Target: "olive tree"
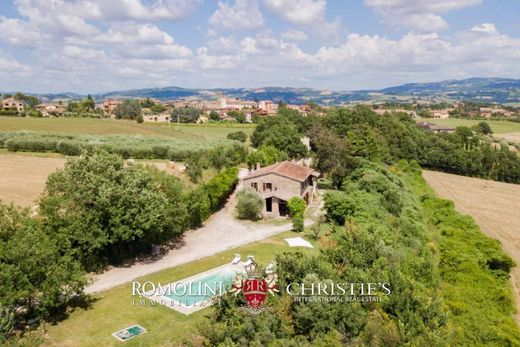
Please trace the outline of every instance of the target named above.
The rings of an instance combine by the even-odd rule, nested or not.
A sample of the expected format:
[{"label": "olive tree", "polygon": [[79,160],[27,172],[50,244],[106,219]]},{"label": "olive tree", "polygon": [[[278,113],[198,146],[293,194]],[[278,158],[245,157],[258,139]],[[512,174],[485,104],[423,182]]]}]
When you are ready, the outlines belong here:
[{"label": "olive tree", "polygon": [[237,203],[236,207],[237,213],[239,218],[244,219],[256,220],[260,218],[264,202],[261,196],[255,191],[250,188],[244,188],[237,193]]}]

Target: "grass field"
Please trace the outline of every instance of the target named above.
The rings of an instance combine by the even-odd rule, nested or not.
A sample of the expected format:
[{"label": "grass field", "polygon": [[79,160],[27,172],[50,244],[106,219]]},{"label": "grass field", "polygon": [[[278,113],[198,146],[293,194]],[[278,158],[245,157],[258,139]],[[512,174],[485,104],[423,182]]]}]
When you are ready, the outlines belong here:
[{"label": "grass field", "polygon": [[[167,307],[159,306],[132,306],[131,284],[129,283],[95,295],[95,301],[89,309],[77,309],[65,320],[54,326],[48,326],[48,337],[45,341],[44,346],[120,346],[121,342],[112,337],[111,333],[137,323],[147,329],[148,333],[125,342],[125,346],[181,346],[185,340],[197,340],[197,326],[204,318],[212,308],[204,309],[187,316]],[[315,245],[315,249],[297,248],[289,248],[283,238],[301,236],[301,233],[287,232],[275,236],[190,263],[162,271],[137,280],[167,283],[187,277],[225,264],[230,261],[235,253],[254,255],[259,264],[267,265],[278,253],[300,251],[307,253],[317,252],[321,241],[315,241],[309,237],[305,237]]]},{"label": "grass field", "polygon": [[[520,215],[518,211],[520,207],[520,185],[498,182],[431,171],[423,171],[423,176],[429,184],[441,198],[453,200],[458,212],[472,216],[477,223],[487,235],[500,241],[504,250],[520,265]],[[520,269],[517,265],[512,271],[511,275],[517,303],[517,321],[520,322]]]},{"label": "grass field", "polygon": [[0,131],[18,131],[22,130],[61,133],[105,135],[140,134],[140,135],[153,136],[174,137],[182,139],[195,139],[199,138],[208,139],[225,139],[229,133],[241,130],[250,136],[254,129],[254,125],[231,124],[139,124],[133,121],[106,119],[82,118],[41,118],[19,117],[0,117]]},{"label": "grass field", "polygon": [[[493,132],[497,134],[502,134],[516,132],[520,132],[520,122],[513,122],[502,120],[490,120],[486,121],[490,126]],[[454,127],[461,126],[465,126],[470,127],[477,124],[483,120],[460,119],[456,118],[450,118],[448,119],[420,119],[420,121],[425,121],[440,125],[444,125]]]}]

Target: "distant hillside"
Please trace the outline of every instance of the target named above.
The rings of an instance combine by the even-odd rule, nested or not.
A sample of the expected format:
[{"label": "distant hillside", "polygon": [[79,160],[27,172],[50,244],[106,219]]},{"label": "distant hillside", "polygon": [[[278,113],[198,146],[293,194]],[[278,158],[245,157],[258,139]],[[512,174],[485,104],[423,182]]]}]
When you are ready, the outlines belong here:
[{"label": "distant hillside", "polygon": [[[337,91],[319,90],[307,88],[270,87],[260,88],[230,88],[208,89],[191,89],[178,87],[150,88],[111,92],[93,95],[96,100],[101,100],[107,98],[124,98],[145,97],[167,100],[182,98],[191,98],[214,99],[220,94],[230,97],[236,97],[241,99],[282,101],[293,104],[301,104],[311,101],[324,105],[337,105],[352,102],[370,101],[379,102],[396,100],[403,101],[414,99],[425,99],[478,101],[489,103],[506,103],[511,104],[520,103],[520,79],[498,78],[470,78],[461,80],[448,80],[439,82],[421,83],[411,83],[377,90]],[[74,93],[62,93],[58,94],[37,94],[42,100],[73,99],[85,97]]]},{"label": "distant hillside", "polygon": [[461,80],[448,80],[439,82],[425,83],[412,83],[399,86],[382,89],[378,91],[387,95],[403,95],[421,97],[447,97],[453,99],[469,100],[490,102],[507,103],[511,103],[520,102],[520,79],[492,78],[472,78]]}]

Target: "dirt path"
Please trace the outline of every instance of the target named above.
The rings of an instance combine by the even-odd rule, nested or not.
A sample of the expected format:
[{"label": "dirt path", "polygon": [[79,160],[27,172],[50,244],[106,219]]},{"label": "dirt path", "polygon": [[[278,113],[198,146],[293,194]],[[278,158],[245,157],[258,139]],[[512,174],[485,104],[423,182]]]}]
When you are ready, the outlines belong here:
[{"label": "dirt path", "polygon": [[[234,193],[224,208],[216,213],[200,228],[186,232],[183,239],[182,244],[179,248],[173,249],[157,261],[145,263],[138,263],[125,267],[115,267],[101,274],[94,276],[94,282],[85,289],[86,293],[100,292],[128,282],[140,277],[168,268],[203,258],[223,251],[266,238],[291,229],[291,222],[279,224],[264,222],[250,222],[240,221],[233,217],[235,202]],[[313,220],[306,220],[305,225],[311,225]],[[241,171],[239,176],[243,177],[245,173]],[[313,204],[320,204],[316,200]]]},{"label": "dirt path", "polygon": [[515,317],[520,324],[520,212],[520,185],[498,182],[431,171],[423,171],[423,176],[440,197],[453,200],[458,212],[472,216],[476,222],[487,235],[499,240],[502,244],[502,248],[513,258],[518,265],[511,271],[511,281],[514,289],[517,311]]}]

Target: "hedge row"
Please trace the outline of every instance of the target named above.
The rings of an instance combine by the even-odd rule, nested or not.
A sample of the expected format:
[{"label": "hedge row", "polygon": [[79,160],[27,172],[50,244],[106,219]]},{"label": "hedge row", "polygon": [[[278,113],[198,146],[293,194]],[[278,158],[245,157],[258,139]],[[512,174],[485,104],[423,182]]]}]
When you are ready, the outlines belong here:
[{"label": "hedge row", "polygon": [[82,151],[97,148],[103,149],[111,153],[119,154],[125,158],[185,160],[189,156],[215,148],[221,148],[225,150],[244,146],[237,141],[225,140],[193,140],[135,136],[101,136],[67,135],[48,133],[14,132],[0,132],[0,148],[6,148],[10,151],[41,152],[54,152],[66,155],[79,155]]},{"label": "hedge row", "polygon": [[232,167],[222,171],[206,183],[197,187],[197,188],[190,192],[188,199],[189,212],[190,216],[190,226],[195,227],[203,223],[211,214],[215,212],[223,206],[230,195],[234,190],[238,181],[238,167]]}]

